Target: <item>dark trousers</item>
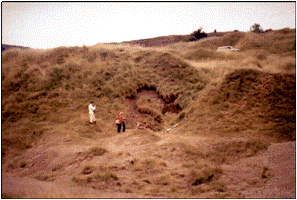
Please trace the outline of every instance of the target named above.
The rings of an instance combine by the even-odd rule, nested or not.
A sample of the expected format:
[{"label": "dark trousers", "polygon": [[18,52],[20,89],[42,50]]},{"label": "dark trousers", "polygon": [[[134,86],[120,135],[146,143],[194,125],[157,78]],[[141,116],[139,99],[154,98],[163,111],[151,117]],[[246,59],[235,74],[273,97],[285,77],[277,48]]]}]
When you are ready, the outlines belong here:
[{"label": "dark trousers", "polygon": [[119,134],[121,130],[121,126],[123,125],[123,132],[125,132],[125,123],[123,121],[123,124],[119,124],[117,124],[118,128],[118,132]]}]

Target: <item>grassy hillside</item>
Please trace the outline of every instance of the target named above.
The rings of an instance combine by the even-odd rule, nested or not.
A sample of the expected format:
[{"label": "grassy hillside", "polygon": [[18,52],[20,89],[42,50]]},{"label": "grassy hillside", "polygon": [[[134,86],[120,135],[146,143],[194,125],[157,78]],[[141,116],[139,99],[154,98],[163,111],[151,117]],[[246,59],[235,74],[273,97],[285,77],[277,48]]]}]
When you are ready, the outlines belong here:
[{"label": "grassy hillside", "polygon": [[[29,148],[36,139],[57,135],[67,135],[77,138],[99,138],[112,136],[116,134],[114,120],[117,114],[121,111],[125,113],[128,129],[134,129],[137,121],[148,121],[153,127],[154,131],[162,131],[178,122],[180,127],[176,131],[206,135],[232,136],[239,134],[257,138],[263,137],[279,141],[288,140],[295,140],[295,93],[295,59],[296,51],[295,30],[283,29],[261,34],[237,32],[202,39],[196,42],[181,42],[164,47],[148,48],[117,44],[105,45],[101,44],[90,47],[61,47],[49,50],[22,50],[12,49],[2,52],[2,158],[9,158],[10,153]],[[87,107],[91,99],[95,102],[97,109],[98,126],[89,126],[88,121],[88,112]],[[234,54],[220,52],[216,52],[217,47],[230,44],[242,51]]]}]

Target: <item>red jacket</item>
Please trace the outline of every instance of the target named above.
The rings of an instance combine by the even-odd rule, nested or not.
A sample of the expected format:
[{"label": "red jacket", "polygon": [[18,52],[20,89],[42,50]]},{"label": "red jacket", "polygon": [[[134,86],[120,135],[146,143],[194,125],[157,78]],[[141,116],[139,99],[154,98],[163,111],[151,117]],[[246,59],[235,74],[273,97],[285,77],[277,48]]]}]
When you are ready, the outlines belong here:
[{"label": "red jacket", "polygon": [[124,117],[122,115],[118,115],[115,120],[119,120],[120,124],[123,124],[124,120]]}]

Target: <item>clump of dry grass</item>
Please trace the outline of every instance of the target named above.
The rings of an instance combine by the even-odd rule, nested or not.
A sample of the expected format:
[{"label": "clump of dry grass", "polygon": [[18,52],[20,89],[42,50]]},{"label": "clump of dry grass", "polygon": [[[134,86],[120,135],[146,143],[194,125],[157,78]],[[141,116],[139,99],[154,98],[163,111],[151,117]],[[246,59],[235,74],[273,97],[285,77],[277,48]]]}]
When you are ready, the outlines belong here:
[{"label": "clump of dry grass", "polygon": [[94,179],[98,179],[102,181],[106,181],[105,182],[111,179],[114,180],[119,180],[118,174],[117,176],[115,173],[111,172],[107,172],[102,174],[97,172],[93,175]]},{"label": "clump of dry grass", "polygon": [[262,166],[260,174],[260,178],[263,179],[268,179],[274,176],[273,173],[272,173],[270,168],[266,166]]},{"label": "clump of dry grass", "polygon": [[81,174],[77,176],[73,176],[72,178],[72,182],[80,186],[83,186],[92,188],[98,190],[104,190],[110,187],[121,187],[121,180],[119,176],[115,173],[111,171],[107,170],[103,172],[98,169],[97,167],[90,165],[86,165],[83,170]]},{"label": "clump of dry grass", "polygon": [[86,175],[87,174],[91,174],[95,169],[95,167],[91,165],[87,165],[85,166],[84,166],[83,170],[82,168],[81,174]]},{"label": "clump of dry grass", "polygon": [[47,181],[51,182],[55,180],[55,174],[54,172],[50,170],[51,171],[45,171],[37,173],[34,177],[38,180],[43,181]]},{"label": "clump of dry grass", "polygon": [[156,177],[155,178],[154,182],[158,185],[169,186],[171,183],[172,185],[173,180],[171,179],[173,179],[171,175],[167,173],[163,174],[162,174]]},{"label": "clump of dry grass", "polygon": [[108,152],[105,148],[99,147],[93,147],[88,151],[95,156],[102,156],[103,155],[107,152]]},{"label": "clump of dry grass", "polygon": [[220,174],[224,173],[220,166],[211,161],[208,157],[208,156],[199,159],[191,160],[188,161],[183,163],[183,167],[186,167],[188,172],[187,179],[189,184],[193,186],[197,186],[203,184],[208,183],[219,178]]},{"label": "clump of dry grass", "polygon": [[164,167],[164,166],[160,160],[152,158],[147,158],[145,159],[140,161],[136,163],[135,168],[137,171],[141,170],[142,172],[142,170],[146,171],[151,170],[159,170]]}]

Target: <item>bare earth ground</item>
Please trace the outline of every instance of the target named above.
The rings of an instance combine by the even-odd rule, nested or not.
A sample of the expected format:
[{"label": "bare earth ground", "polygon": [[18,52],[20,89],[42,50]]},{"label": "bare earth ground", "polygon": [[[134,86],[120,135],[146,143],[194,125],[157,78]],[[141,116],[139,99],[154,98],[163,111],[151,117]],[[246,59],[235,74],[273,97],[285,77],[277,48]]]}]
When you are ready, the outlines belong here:
[{"label": "bare earth ground", "polygon": [[[123,192],[118,185],[112,186],[108,186],[109,183],[102,183],[98,189],[75,184],[72,180],[74,176],[78,175],[86,165],[108,167],[117,173],[121,177],[126,177],[121,183],[122,187],[134,188],[130,183],[135,172],[130,170],[131,160],[139,158],[149,157],[166,158],[170,145],[178,141],[182,141],[190,145],[198,145],[202,149],[209,151],[214,143],[213,139],[192,135],[182,135],[173,132],[165,133],[154,133],[162,139],[155,140],[151,138],[143,137],[134,134],[130,129],[125,132],[112,137],[98,140],[87,139],[84,141],[80,141],[76,138],[66,137],[53,137],[46,140],[41,140],[37,143],[23,155],[18,158],[27,164],[24,166],[12,169],[8,166],[2,166],[2,193],[10,197],[45,198],[164,198],[168,197],[161,194],[155,195],[151,193],[143,194],[127,192]],[[234,193],[235,197],[250,198],[296,198],[296,142],[279,143],[271,144],[268,149],[258,153],[255,157],[244,158],[233,164],[229,165],[222,165],[223,174],[221,176],[219,181],[224,184],[229,194],[226,198],[230,197],[230,194]],[[87,152],[90,148],[97,146],[101,146],[109,151],[101,156],[88,156]],[[174,159],[167,159],[167,170],[177,171],[181,168],[181,163],[174,161]],[[220,197],[224,198],[224,196],[218,196],[218,192],[209,191],[189,198],[207,198]],[[182,177],[183,171],[179,171],[180,178],[180,185],[183,186],[185,181]],[[266,177],[262,179],[256,178],[261,174]],[[174,198],[178,198],[179,194],[175,194]],[[176,155],[178,158],[178,150]]]}]

